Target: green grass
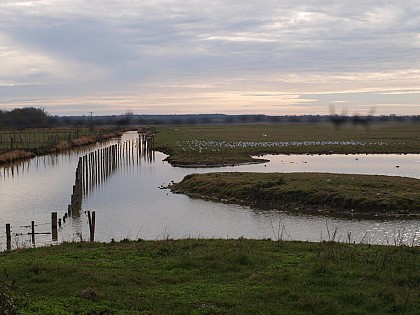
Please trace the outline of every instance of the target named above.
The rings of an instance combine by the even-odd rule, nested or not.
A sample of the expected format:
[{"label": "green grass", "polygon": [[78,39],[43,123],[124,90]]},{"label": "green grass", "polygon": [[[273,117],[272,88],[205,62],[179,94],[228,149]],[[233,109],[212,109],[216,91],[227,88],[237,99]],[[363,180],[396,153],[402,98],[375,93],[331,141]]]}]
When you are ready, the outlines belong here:
[{"label": "green grass", "polygon": [[40,128],[38,129],[28,129],[16,131],[0,131],[0,163],[9,162],[15,159],[25,158],[28,153],[32,155],[42,155],[64,150],[68,149],[72,147],[90,144],[122,134],[115,128],[97,128],[93,129],[87,128]]},{"label": "green grass", "polygon": [[[73,243],[46,248],[30,249],[0,253],[0,282],[8,286],[7,293],[24,314],[288,314],[417,314],[420,307],[420,249],[416,247],[391,247],[329,243],[281,242],[266,240],[178,240],[125,242],[105,244],[93,243]],[[94,296],[81,297],[80,292],[89,288],[93,288]]]},{"label": "green grass", "polygon": [[193,196],[221,201],[284,209],[297,209],[301,211],[314,211],[349,212],[375,214],[401,214],[420,215],[420,180],[410,178],[370,175],[337,174],[325,173],[258,173],[236,172],[193,174],[187,175],[182,181],[171,186],[172,191],[184,193]]},{"label": "green grass", "polygon": [[158,127],[155,137],[155,148],[169,155],[168,161],[173,165],[181,166],[202,165],[227,165],[237,163],[255,162],[252,156],[264,154],[302,154],[307,153],[320,154],[341,153],[345,154],[360,153],[420,153],[420,124],[381,124],[373,125],[368,129],[352,126],[343,126],[340,130],[329,124],[318,125],[229,125],[207,126],[186,126]]}]

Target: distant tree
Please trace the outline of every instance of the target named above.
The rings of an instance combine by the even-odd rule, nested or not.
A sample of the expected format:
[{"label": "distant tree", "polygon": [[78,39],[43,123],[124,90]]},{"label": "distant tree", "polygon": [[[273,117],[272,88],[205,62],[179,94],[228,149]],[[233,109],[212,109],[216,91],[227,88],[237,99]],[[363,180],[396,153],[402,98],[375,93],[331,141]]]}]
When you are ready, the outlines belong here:
[{"label": "distant tree", "polygon": [[249,121],[250,120],[250,116],[248,115],[240,115],[239,114],[238,119],[241,123],[245,123]]},{"label": "distant tree", "polygon": [[266,116],[264,115],[252,115],[252,120],[255,122],[261,122],[265,120],[266,118]]},{"label": "distant tree", "polygon": [[187,120],[187,124],[188,124],[192,125],[197,124],[198,121],[197,120],[195,117],[189,117]]},{"label": "distant tree", "polygon": [[16,108],[10,111],[2,111],[0,117],[0,123],[2,127],[17,129],[31,128],[38,127],[44,127],[48,126],[54,122],[54,121],[42,108],[26,107],[23,108]]},{"label": "distant tree", "polygon": [[200,118],[199,122],[205,124],[211,123],[209,122],[211,121],[210,118],[208,116],[204,116]]},{"label": "distant tree", "polygon": [[226,115],[225,122],[226,123],[234,123],[235,120],[233,116],[229,115],[227,117]]},{"label": "distant tree", "polygon": [[280,116],[270,116],[269,119],[269,121],[273,123],[277,123],[280,122],[281,119]]},{"label": "distant tree", "polygon": [[420,115],[414,115],[416,116],[412,116],[411,119],[413,122],[420,122]]}]

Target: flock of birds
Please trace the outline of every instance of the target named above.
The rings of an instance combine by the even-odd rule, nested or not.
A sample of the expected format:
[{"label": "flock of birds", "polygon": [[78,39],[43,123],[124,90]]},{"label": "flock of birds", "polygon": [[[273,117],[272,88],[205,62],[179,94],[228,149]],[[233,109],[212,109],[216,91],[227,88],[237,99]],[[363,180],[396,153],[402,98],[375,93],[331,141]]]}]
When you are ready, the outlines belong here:
[{"label": "flock of birds", "polygon": [[260,147],[264,148],[279,147],[286,147],[293,146],[297,147],[304,146],[326,146],[330,145],[353,146],[357,146],[374,145],[383,146],[388,144],[384,142],[367,143],[358,141],[349,140],[351,141],[283,141],[279,142],[265,141],[221,141],[199,140],[186,140],[184,141],[177,141],[177,146],[182,148],[183,151],[197,151],[201,153],[203,150],[220,151],[220,148],[239,148]]}]

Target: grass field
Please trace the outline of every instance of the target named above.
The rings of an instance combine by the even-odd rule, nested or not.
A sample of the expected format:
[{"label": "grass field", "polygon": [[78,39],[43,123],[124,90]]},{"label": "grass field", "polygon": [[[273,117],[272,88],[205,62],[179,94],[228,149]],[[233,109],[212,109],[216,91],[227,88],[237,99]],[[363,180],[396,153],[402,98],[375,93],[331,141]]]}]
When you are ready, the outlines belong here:
[{"label": "grass field", "polygon": [[73,243],[51,247],[0,253],[0,292],[0,302],[3,309],[13,309],[13,305],[26,314],[259,314],[417,314],[420,307],[420,247],[392,247],[359,245],[355,244],[286,242],[238,239],[234,240],[177,240],[124,242],[107,244],[91,243]]},{"label": "grass field", "polygon": [[364,175],[320,173],[254,173],[226,172],[222,173],[194,174],[188,175],[179,183],[171,185],[172,191],[211,200],[296,211],[315,212],[349,213],[357,214],[403,215],[420,216],[420,181],[416,179],[399,177]]},{"label": "grass field", "polygon": [[16,159],[25,158],[32,155],[41,155],[63,150],[76,146],[89,144],[121,134],[114,128],[97,128],[93,129],[87,128],[42,128],[38,129],[28,129],[16,131],[0,131],[0,163],[9,162]]},{"label": "grass field", "polygon": [[314,154],[349,153],[420,153],[420,124],[384,124],[372,125],[369,129],[348,125],[338,129],[331,125],[305,125],[292,124],[288,125],[228,125],[206,126],[185,126],[157,127],[154,148],[169,155],[168,160],[172,165],[180,166],[205,165],[224,165],[253,162],[252,156],[264,154],[301,154],[310,153]]}]

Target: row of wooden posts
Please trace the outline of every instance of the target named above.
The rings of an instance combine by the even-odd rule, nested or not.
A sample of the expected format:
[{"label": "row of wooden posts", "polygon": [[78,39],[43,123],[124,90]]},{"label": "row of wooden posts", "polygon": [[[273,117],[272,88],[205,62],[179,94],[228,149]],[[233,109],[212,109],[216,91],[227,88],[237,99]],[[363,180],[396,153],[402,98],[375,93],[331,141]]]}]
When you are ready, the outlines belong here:
[{"label": "row of wooden posts", "polygon": [[[58,229],[61,228],[62,224],[65,223],[68,216],[67,212],[62,218],[58,218],[57,212],[51,212],[51,232],[36,232],[34,228],[38,225],[35,225],[35,221],[31,221],[31,226],[30,224],[31,232],[24,234],[15,234],[18,235],[31,235],[31,243],[35,246],[35,235],[47,235],[52,234],[51,240],[54,242],[58,241]],[[95,227],[96,216],[95,211],[88,211],[88,216],[90,235],[90,241],[94,241]],[[12,245],[12,233],[11,224],[7,223],[6,226],[6,249],[11,251]]]},{"label": "row of wooden posts", "polygon": [[[80,216],[83,197],[87,195],[95,186],[99,185],[103,182],[125,161],[131,161],[137,153],[145,152],[150,153],[153,141],[153,135],[147,134],[145,135],[140,135],[139,143],[136,153],[135,146],[136,142],[132,141],[128,141],[121,144],[117,144],[94,151],[79,158],[75,174],[75,185],[74,183],[70,203],[67,208],[67,211],[62,218],[58,218],[58,213],[54,211],[51,215],[51,232],[35,232],[35,222],[31,221],[31,232],[27,233],[31,238],[32,244],[35,245],[35,235],[40,234],[51,234],[53,242],[58,240],[58,230],[66,221],[70,216]],[[90,237],[90,241],[94,241],[95,235],[96,213],[88,211],[87,213],[89,226]],[[7,250],[11,250],[12,240],[11,224],[6,224],[6,246]],[[147,156],[152,156],[148,153]]]},{"label": "row of wooden posts", "polygon": [[78,163],[75,174],[75,183],[73,186],[73,192],[69,206],[72,209],[78,209],[81,203],[82,198],[87,195],[97,186],[102,184],[111,174],[115,172],[118,167],[127,162],[131,162],[136,158],[136,155],[144,150],[151,150],[150,140],[146,140],[144,141],[140,141],[140,145],[136,149],[136,141],[129,141],[100,149],[80,157]]}]

